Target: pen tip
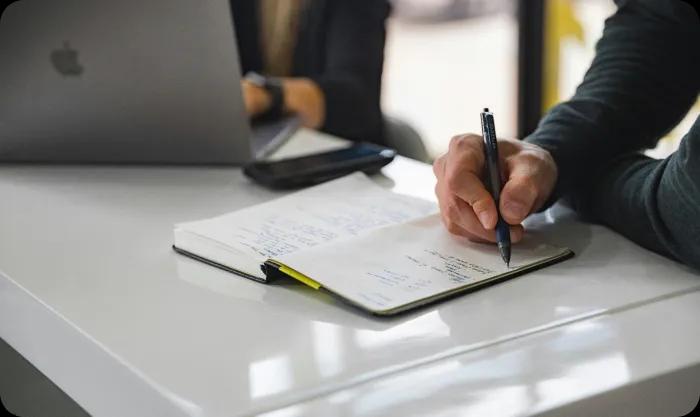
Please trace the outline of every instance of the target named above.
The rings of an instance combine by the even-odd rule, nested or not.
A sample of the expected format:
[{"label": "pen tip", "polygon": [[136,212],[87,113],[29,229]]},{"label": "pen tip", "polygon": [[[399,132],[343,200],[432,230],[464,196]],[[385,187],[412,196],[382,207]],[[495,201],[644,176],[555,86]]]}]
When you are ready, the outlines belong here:
[{"label": "pen tip", "polygon": [[509,269],[510,265],[511,255],[510,250],[510,246],[499,244],[499,249],[502,259]]}]

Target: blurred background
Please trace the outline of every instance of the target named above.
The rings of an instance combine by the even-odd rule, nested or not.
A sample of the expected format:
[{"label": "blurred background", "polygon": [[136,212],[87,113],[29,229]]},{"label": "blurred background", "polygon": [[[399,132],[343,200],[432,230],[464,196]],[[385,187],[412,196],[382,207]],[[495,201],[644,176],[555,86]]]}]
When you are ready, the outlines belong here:
[{"label": "blurred background", "polygon": [[[480,132],[479,111],[488,106],[495,114],[499,137],[522,137],[534,129],[537,119],[554,104],[571,96],[593,58],[595,45],[602,34],[605,19],[617,9],[612,0],[393,0],[394,12],[389,22],[383,92],[383,108],[386,113],[408,121],[423,137],[431,157],[437,157],[446,150],[450,138],[458,133]],[[649,154],[656,157],[665,157],[676,149],[678,142],[700,112],[697,104],[690,115]]]}]

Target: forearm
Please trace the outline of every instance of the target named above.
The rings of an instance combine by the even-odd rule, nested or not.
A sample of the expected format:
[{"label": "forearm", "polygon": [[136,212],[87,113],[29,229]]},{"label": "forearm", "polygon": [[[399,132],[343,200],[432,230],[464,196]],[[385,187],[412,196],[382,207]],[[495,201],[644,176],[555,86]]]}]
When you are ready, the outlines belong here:
[{"label": "forearm", "polygon": [[646,248],[673,258],[700,269],[700,129],[696,128],[684,138],[678,151],[666,160],[654,160],[637,153],[624,156],[615,161],[597,176],[588,190],[574,194],[579,200],[579,208],[588,214]]},{"label": "forearm", "polygon": [[285,112],[299,116],[304,126],[313,129],[318,129],[323,125],[325,118],[325,97],[323,92],[319,86],[312,80],[305,78],[283,78],[282,83],[284,91],[284,108]]},{"label": "forearm", "polygon": [[592,65],[572,99],[555,107],[545,117],[536,131],[527,140],[549,150],[559,166],[558,192],[564,194],[585,185],[591,168],[600,167],[621,154],[653,146],[656,140],[678,123],[697,97],[700,66],[697,47],[691,46],[700,39],[698,18],[690,6],[677,0],[631,0],[624,3],[615,15],[607,21],[604,34],[597,46],[597,53]]}]

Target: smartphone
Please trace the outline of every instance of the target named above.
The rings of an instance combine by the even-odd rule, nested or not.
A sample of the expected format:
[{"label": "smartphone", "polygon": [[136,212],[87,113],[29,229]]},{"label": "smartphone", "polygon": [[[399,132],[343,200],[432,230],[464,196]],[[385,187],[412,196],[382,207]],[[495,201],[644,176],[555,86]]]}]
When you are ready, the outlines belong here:
[{"label": "smartphone", "polygon": [[396,154],[395,150],[368,143],[358,143],[346,148],[333,151],[277,161],[263,162],[255,162],[244,167],[243,171],[246,176],[267,187],[278,189],[288,189],[312,185],[327,181],[344,176],[356,171],[362,171],[368,174],[376,173],[395,158]]}]

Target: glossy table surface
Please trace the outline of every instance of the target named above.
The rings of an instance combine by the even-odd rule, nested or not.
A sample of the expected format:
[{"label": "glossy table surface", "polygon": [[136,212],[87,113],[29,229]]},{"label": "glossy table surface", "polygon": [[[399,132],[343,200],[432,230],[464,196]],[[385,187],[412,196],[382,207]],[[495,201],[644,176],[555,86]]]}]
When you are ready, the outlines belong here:
[{"label": "glossy table surface", "polygon": [[[558,206],[527,221],[528,232],[542,234],[550,243],[571,247],[578,255],[571,260],[486,289],[392,319],[375,319],[321,294],[295,283],[261,285],[180,256],[171,251],[173,224],[208,217],[263,202],[281,195],[252,184],[234,167],[117,167],[4,165],[0,173],[0,336],[94,416],[228,416],[267,413],[278,416],[327,415],[335,407],[342,407],[342,415],[423,415],[429,409],[444,415],[534,415],[648,379],[700,365],[699,343],[700,333],[687,318],[700,316],[700,274],[641,248],[605,228],[580,222],[572,212]],[[399,192],[432,199],[434,180],[429,166],[400,157],[375,178],[378,183]],[[283,156],[339,146],[337,141],[303,131],[279,153]],[[664,339],[669,356],[658,357]]]}]

